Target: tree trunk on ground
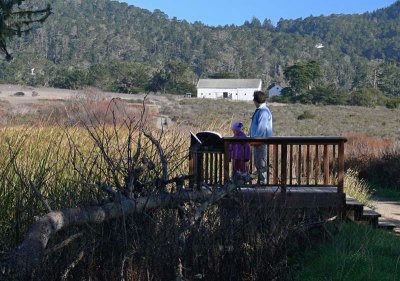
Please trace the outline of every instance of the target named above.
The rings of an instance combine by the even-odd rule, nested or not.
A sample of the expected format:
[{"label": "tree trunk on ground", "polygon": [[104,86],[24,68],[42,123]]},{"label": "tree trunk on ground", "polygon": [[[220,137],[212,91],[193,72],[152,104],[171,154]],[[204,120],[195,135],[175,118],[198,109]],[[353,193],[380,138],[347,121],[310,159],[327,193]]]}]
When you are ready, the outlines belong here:
[{"label": "tree trunk on ground", "polygon": [[8,254],[6,258],[0,265],[0,276],[12,276],[25,277],[29,276],[34,269],[40,262],[47,246],[49,240],[54,234],[63,229],[73,226],[78,226],[88,224],[97,224],[126,215],[130,215],[136,213],[141,213],[147,210],[159,208],[175,208],[183,203],[190,202],[203,202],[196,212],[194,219],[200,219],[200,214],[205,211],[207,207],[220,200],[236,188],[236,184],[228,184],[223,188],[215,189],[212,191],[204,188],[202,191],[183,190],[177,193],[168,193],[134,199],[124,199],[119,202],[114,202],[106,204],[102,206],[93,206],[65,209],[48,213],[42,217],[32,225],[23,243],[12,252]]}]

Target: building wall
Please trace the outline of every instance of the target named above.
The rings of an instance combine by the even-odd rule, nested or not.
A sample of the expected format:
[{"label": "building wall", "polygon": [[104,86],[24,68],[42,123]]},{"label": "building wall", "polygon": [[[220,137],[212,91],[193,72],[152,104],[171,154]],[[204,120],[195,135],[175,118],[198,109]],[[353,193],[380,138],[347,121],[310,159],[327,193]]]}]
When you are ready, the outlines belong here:
[{"label": "building wall", "polygon": [[[224,89],[202,88],[198,88],[197,91],[197,97],[200,98],[217,99],[221,99],[225,98],[235,100],[243,100],[252,101],[253,99],[253,95],[254,91],[259,90],[261,90],[261,86],[258,88],[242,88],[228,89],[230,88]],[[224,98],[224,93],[226,93],[225,97]]]},{"label": "building wall", "polygon": [[279,96],[280,95],[283,88],[279,85],[277,85],[275,86],[269,90],[269,99],[270,99],[275,96]]}]

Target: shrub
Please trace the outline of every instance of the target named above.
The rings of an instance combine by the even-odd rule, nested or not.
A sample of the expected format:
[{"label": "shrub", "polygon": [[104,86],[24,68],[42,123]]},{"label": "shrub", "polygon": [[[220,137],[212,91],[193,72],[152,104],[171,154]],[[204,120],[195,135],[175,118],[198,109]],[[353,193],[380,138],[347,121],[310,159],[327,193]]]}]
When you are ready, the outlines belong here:
[{"label": "shrub", "polygon": [[384,154],[384,152],[393,149],[395,146],[395,142],[393,139],[377,137],[369,136],[359,133],[348,133],[344,135],[347,139],[346,148],[346,157],[349,164],[352,163],[349,167],[358,169],[362,168],[362,166],[367,164],[371,159],[377,158],[381,158]]},{"label": "shrub", "polygon": [[62,69],[58,70],[55,76],[51,81],[50,79],[49,85],[52,87],[67,89],[78,89],[88,84],[88,74],[87,70],[83,69],[76,68],[70,67],[72,68]]},{"label": "shrub", "polygon": [[400,175],[398,172],[400,169],[400,151],[398,143],[392,139],[388,139],[375,137],[370,137],[365,135],[352,133],[354,134],[347,134],[346,136],[348,140],[346,147],[346,167],[360,171],[359,172],[359,177],[371,183],[380,187],[396,188],[400,190]]},{"label": "shrub", "polygon": [[311,119],[312,119],[316,116],[314,115],[310,112],[311,111],[305,110],[302,114],[297,117],[298,120]]},{"label": "shrub", "polygon": [[390,109],[394,109],[398,107],[399,107],[400,103],[400,97],[387,97],[387,99],[385,103],[385,106]]},{"label": "shrub", "polygon": [[378,158],[373,158],[364,169],[360,172],[360,176],[373,183],[375,183],[381,187],[388,188],[396,189],[400,190],[400,150],[393,150],[384,152],[382,157]]},{"label": "shrub", "polygon": [[311,96],[311,101],[313,104],[336,105],[344,105],[348,103],[349,96],[346,92],[340,89],[338,89],[334,86],[319,86],[309,91],[309,95]]},{"label": "shrub", "polygon": [[351,93],[350,102],[351,105],[363,106],[368,107],[373,107],[377,105],[383,104],[384,99],[384,95],[383,94],[380,90],[372,88],[363,88],[355,91]]}]

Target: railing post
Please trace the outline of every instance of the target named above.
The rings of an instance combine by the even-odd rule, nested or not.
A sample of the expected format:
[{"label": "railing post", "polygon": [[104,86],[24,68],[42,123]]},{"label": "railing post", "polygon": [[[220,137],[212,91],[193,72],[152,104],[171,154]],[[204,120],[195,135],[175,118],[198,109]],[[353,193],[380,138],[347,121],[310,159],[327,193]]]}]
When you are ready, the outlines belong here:
[{"label": "railing post", "polygon": [[230,152],[229,148],[230,144],[229,141],[225,140],[224,141],[224,168],[223,166],[224,172],[224,183],[226,183],[228,181],[229,177],[229,157]]},{"label": "railing post", "polygon": [[193,159],[195,154],[191,151],[189,149],[189,177],[190,175],[189,182],[189,187],[192,188],[194,187],[194,184],[193,177],[195,173],[194,166],[195,165],[194,162],[195,160]]},{"label": "railing post", "polygon": [[324,185],[328,185],[329,183],[330,176],[329,175],[329,147],[326,143],[324,146]]},{"label": "railing post", "polygon": [[204,179],[203,178],[203,170],[204,172],[203,163],[203,153],[199,152],[201,153],[196,153],[196,169],[197,175],[196,180],[197,188],[200,189],[200,187]]},{"label": "railing post", "polygon": [[343,193],[344,185],[344,141],[342,140],[339,142],[338,153],[338,193]]},{"label": "railing post", "polygon": [[282,143],[281,148],[281,191],[282,193],[286,193],[287,185],[287,143]]},{"label": "railing post", "polygon": [[[278,144],[275,144],[273,147],[273,174],[274,176],[273,181],[274,185],[278,185],[279,181],[278,176],[279,168],[278,151]],[[268,166],[268,163],[267,164]]]},{"label": "railing post", "polygon": [[220,185],[223,185],[223,159],[222,161],[224,154],[222,153],[219,154],[219,159],[218,163],[219,167],[218,166],[219,177],[218,181]]},{"label": "railing post", "polygon": [[208,184],[212,184],[211,183],[209,180],[209,153],[207,153],[209,152],[205,153],[205,159],[204,176],[204,182]]}]

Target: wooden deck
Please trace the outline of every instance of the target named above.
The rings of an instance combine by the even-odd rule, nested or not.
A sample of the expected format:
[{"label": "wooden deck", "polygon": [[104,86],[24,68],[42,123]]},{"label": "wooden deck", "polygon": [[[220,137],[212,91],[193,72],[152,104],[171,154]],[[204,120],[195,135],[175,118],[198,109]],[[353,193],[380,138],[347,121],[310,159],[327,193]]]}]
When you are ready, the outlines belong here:
[{"label": "wooden deck", "polygon": [[[201,132],[192,136],[189,154],[189,173],[194,178],[190,184],[194,188],[204,185],[213,186],[221,186],[230,179],[234,169],[230,160],[230,146],[234,144],[243,146],[247,144],[253,145],[265,145],[267,153],[267,185],[259,186],[250,183],[240,187],[235,197],[259,205],[268,205],[289,208],[332,208],[340,210],[345,208],[346,198],[343,188],[344,182],[344,145],[347,139],[340,137],[282,137],[260,138],[245,138],[241,139],[229,137],[220,137],[216,134],[208,132]],[[250,172],[255,172],[254,159],[250,159],[249,164]]]},{"label": "wooden deck", "polygon": [[343,208],[345,201],[345,194],[341,193],[338,193],[336,187],[291,187],[286,190],[286,192],[282,192],[281,186],[274,186],[270,187],[257,187],[253,188],[247,187],[239,188],[239,192],[236,196],[241,199],[257,205],[278,206],[288,208]]}]

